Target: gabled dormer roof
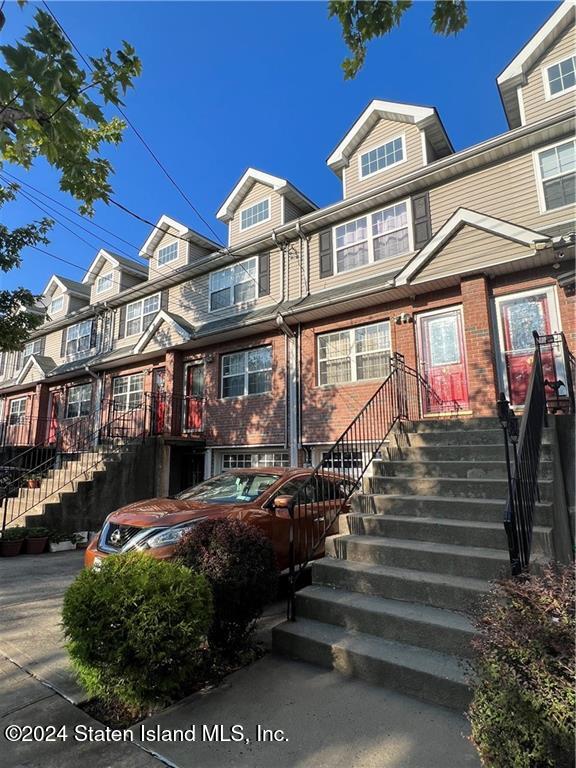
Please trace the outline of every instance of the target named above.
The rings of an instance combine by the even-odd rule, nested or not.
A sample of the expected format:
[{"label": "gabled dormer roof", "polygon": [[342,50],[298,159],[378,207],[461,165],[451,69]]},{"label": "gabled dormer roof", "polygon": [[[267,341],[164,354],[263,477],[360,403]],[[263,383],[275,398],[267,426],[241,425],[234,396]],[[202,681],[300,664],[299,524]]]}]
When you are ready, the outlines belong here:
[{"label": "gabled dormer roof", "polygon": [[576,6],[573,0],[565,0],[514,58],[497,78],[497,82],[510,128],[519,127],[522,123],[517,88],[525,82],[526,74],[541,57],[557,40],[576,19]]},{"label": "gabled dormer roof", "polygon": [[49,357],[38,355],[31,355],[28,359],[16,378],[16,383],[21,384],[25,379],[32,368],[36,368],[42,378],[49,374],[56,366],[56,365],[53,359]]},{"label": "gabled dormer roof", "polygon": [[160,310],[148,327],[143,333],[136,344],[133,351],[136,353],[143,352],[160,327],[165,324],[174,331],[180,338],[182,342],[189,341],[192,337],[194,330],[193,326],[189,325],[183,318],[169,313],[165,310]]},{"label": "gabled dormer roof", "polygon": [[305,213],[317,210],[318,206],[307,197],[291,183],[285,179],[271,175],[253,168],[248,168],[237,183],[218,211],[216,217],[220,220],[226,222],[233,218],[235,212],[254,183],[258,182],[267,186],[281,195],[286,196],[294,205]]},{"label": "gabled dormer roof", "polygon": [[89,267],[82,281],[83,284],[92,285],[101,271],[102,267],[105,263],[109,263],[112,268],[118,268],[122,271],[144,279],[147,277],[148,271],[146,266],[136,261],[109,251],[105,249],[101,249]]},{"label": "gabled dormer roof", "polygon": [[82,283],[57,275],[52,275],[42,294],[44,296],[51,295],[58,288],[61,288],[62,292],[81,298],[89,299],[90,293],[90,288]]},{"label": "gabled dormer roof", "polygon": [[453,153],[453,148],[435,108],[380,100],[374,99],[366,108],[328,158],[326,163],[337,175],[341,176],[342,168],[348,164],[351,155],[376,124],[382,119],[396,122],[412,124],[425,131],[428,140],[436,152],[437,157],[443,157]]},{"label": "gabled dormer roof", "polygon": [[162,215],[151,234],[146,241],[140,250],[139,255],[144,258],[151,258],[155,249],[168,230],[171,229],[176,230],[177,236],[195,244],[211,252],[219,250],[221,246],[217,243],[171,218],[165,215]]}]

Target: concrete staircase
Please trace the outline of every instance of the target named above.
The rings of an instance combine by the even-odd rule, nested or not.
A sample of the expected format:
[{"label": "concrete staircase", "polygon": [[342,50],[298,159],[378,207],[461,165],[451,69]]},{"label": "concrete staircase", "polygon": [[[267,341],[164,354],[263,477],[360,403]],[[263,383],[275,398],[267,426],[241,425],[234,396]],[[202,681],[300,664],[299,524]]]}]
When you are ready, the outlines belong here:
[{"label": "concrete staircase", "polygon": [[[509,558],[502,520],[507,489],[502,433],[496,419],[422,421],[412,425],[401,448],[388,448],[387,458],[373,462],[373,475],[365,480],[363,491],[352,498],[352,512],[340,521],[340,534],[327,540],[325,557],[312,563],[312,584],[296,594],[296,621],[279,625],[274,632],[274,649],[279,652],[392,688],[426,701],[463,711],[470,698],[464,661],[469,654],[473,629],[466,612],[489,588],[489,580],[508,573]],[[537,505],[532,558],[537,563],[552,558],[552,468],[550,443],[545,433],[540,466],[540,501]]]}]

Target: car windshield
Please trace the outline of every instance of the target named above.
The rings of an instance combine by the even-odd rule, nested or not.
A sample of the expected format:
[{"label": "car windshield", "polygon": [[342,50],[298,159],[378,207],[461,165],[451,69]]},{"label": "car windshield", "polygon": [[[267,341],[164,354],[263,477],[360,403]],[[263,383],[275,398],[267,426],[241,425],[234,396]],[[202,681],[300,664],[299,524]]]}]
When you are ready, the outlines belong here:
[{"label": "car windshield", "polygon": [[176,495],[178,499],[199,501],[209,503],[248,503],[254,500],[279,479],[281,475],[246,473],[226,473],[210,479],[192,488],[187,489]]}]

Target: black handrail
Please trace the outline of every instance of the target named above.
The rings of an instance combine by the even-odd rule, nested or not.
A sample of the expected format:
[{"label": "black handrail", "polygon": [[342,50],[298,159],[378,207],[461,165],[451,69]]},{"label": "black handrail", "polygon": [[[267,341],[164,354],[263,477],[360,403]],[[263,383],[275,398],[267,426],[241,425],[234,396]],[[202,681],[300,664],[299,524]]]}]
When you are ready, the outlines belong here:
[{"label": "black handrail", "polygon": [[457,414],[461,406],[455,402],[445,403],[420,373],[406,364],[403,356],[397,352],[391,359],[391,370],[382,383],[307,478],[294,492],[287,508],[290,520],[289,572],[288,577],[289,593],[287,611],[289,621],[295,619],[295,593],[300,574],[319,550],[334,528],[340,514],[347,509],[350,497],[358,487],[372,462],[377,456],[392,430],[398,425],[421,418],[425,404],[433,400],[439,408]]},{"label": "black handrail", "polygon": [[[499,419],[503,429],[508,473],[508,494],[504,516],[504,525],[507,537],[512,574],[517,577],[528,570],[530,561],[535,504],[539,499],[538,472],[544,426],[547,426],[547,407],[544,374],[538,333],[533,331],[535,345],[533,366],[531,371],[523,414],[519,429],[517,419],[503,392],[497,402]],[[509,441],[513,449],[513,462],[511,468]]]}]

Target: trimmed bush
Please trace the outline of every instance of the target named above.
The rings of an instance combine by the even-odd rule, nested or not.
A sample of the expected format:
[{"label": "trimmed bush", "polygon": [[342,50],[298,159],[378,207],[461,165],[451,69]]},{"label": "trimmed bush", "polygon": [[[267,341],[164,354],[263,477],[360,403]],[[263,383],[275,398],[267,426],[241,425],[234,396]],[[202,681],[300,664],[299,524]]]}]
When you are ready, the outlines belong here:
[{"label": "trimmed bush", "polygon": [[209,633],[209,642],[212,649],[232,656],[243,649],[264,607],[276,594],[277,571],[275,554],[270,540],[255,527],[237,520],[218,519],[203,521],[194,526],[191,531],[182,538],[175,553],[187,567],[205,575],[212,587],[214,604],[214,618]]},{"label": "trimmed bush", "polygon": [[539,577],[499,582],[486,600],[476,622],[479,635],[474,642],[476,654],[473,666],[476,687],[469,713],[472,729],[472,740],[478,749],[483,765],[493,768],[567,768],[575,766],[574,749],[575,706],[574,679],[575,594],[573,569],[566,567],[550,567]]},{"label": "trimmed bush", "polygon": [[203,660],[207,632],[212,618],[211,590],[206,578],[177,563],[157,560],[143,553],[130,553],[106,558],[99,572],[92,570],[83,570],[68,589],[64,597],[63,626],[73,667],[90,697],[97,697],[112,705],[118,703],[134,712],[165,704],[184,694],[194,681]]}]

